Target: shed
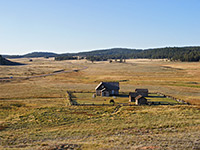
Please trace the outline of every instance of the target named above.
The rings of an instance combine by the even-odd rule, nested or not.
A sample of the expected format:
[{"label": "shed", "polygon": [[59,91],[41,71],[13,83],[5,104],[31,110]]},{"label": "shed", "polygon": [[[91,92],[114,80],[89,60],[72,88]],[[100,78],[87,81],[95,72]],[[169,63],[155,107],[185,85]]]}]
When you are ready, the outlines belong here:
[{"label": "shed", "polygon": [[141,95],[138,95],[135,99],[136,106],[137,105],[146,105],[147,103],[147,99]]},{"label": "shed", "polygon": [[138,93],[138,94],[144,96],[142,97],[147,97],[148,95],[148,89],[135,89],[135,92]]},{"label": "shed", "polygon": [[135,99],[139,94],[135,92],[130,92],[129,95],[129,102],[135,102]]}]

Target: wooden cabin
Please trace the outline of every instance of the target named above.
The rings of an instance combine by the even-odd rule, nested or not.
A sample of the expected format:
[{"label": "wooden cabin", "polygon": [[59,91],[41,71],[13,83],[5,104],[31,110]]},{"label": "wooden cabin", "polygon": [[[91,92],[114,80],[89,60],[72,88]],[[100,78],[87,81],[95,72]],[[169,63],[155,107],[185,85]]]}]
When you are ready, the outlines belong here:
[{"label": "wooden cabin", "polygon": [[95,88],[96,92],[96,95],[99,96],[111,96],[118,95],[119,93],[119,88],[120,90],[119,86],[119,82],[102,82]]}]

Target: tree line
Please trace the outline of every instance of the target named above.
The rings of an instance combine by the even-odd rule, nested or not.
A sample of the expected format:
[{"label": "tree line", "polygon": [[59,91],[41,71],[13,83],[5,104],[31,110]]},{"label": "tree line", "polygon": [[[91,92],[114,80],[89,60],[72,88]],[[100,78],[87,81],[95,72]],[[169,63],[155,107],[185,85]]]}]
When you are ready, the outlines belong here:
[{"label": "tree line", "polygon": [[167,47],[163,48],[145,49],[146,50],[139,49],[121,48],[117,48],[98,50],[90,51],[86,52],[72,53],[60,54],[45,52],[35,52],[24,55],[5,55],[2,57],[11,58],[22,58],[27,57],[25,58],[34,57],[44,57],[48,58],[51,57],[55,57],[55,60],[59,61],[62,60],[68,60],[81,59],[86,58],[87,60],[94,61],[103,61],[117,59],[121,59],[119,60],[126,59],[144,58],[151,59],[169,59],[173,61],[184,61],[193,62],[200,61],[200,47],[195,46],[197,47],[192,46],[194,47]]},{"label": "tree line", "polygon": [[117,48],[102,50],[93,51],[87,52],[83,52],[79,53],[58,55],[59,56],[55,57],[55,60],[64,60],[81,59],[85,58],[93,62],[94,61],[104,61],[112,59],[134,59],[138,58],[157,59],[169,59],[173,61],[180,61],[195,62],[200,61],[200,47],[167,47],[165,48],[159,48],[143,50],[130,49],[124,48]]}]

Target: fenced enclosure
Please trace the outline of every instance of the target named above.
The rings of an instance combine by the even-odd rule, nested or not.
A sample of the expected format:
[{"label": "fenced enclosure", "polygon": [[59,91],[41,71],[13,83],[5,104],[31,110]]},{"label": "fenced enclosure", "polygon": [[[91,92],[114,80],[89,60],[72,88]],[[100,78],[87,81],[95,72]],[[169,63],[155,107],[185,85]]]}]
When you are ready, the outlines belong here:
[{"label": "fenced enclosure", "polygon": [[[81,106],[112,106],[116,105],[127,106],[135,106],[137,105],[133,102],[129,102],[129,100],[128,93],[121,93],[117,96],[101,97],[103,96],[94,96],[94,92],[89,92],[91,91],[86,92],[74,91],[67,91],[67,98],[68,104],[72,105]],[[176,105],[189,104],[182,100],[177,99],[171,96],[167,96],[163,94],[158,92],[159,93],[149,93],[149,96],[145,97],[147,98],[147,104],[150,105]],[[112,100],[115,102],[110,102]]]}]

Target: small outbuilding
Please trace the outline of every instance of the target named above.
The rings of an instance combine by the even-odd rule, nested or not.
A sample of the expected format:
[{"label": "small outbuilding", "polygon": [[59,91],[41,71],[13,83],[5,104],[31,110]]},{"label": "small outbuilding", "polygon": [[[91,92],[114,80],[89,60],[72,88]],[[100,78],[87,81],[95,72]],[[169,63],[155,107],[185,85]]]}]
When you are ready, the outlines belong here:
[{"label": "small outbuilding", "polygon": [[148,95],[148,89],[135,89],[135,92],[138,93],[138,94],[144,96],[142,97],[147,97]]},{"label": "small outbuilding", "polygon": [[99,96],[111,96],[118,95],[119,93],[119,88],[120,90],[119,86],[119,82],[102,82],[95,88],[96,92],[96,95]]},{"label": "small outbuilding", "polygon": [[136,106],[137,105],[147,105],[147,99],[141,95],[138,95],[135,99]]},{"label": "small outbuilding", "polygon": [[139,94],[135,92],[130,92],[129,95],[129,102],[135,102],[135,99]]}]

